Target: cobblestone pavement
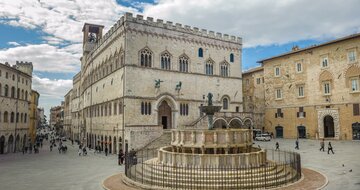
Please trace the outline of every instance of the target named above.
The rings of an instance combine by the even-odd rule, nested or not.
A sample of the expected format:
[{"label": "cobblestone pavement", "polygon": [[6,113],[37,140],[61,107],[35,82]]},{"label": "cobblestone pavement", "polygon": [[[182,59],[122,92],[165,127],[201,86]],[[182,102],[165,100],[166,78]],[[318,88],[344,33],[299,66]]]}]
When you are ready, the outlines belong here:
[{"label": "cobblestone pavement", "polygon": [[5,190],[40,190],[44,189],[49,190],[101,190],[102,188],[101,184],[104,179],[116,173],[123,172],[123,167],[119,167],[117,164],[117,157],[113,155],[107,157],[103,154],[95,154],[89,151],[88,156],[78,156],[77,151],[77,146],[72,146],[67,143],[68,151],[66,154],[59,154],[56,148],[50,153],[48,144],[42,147],[39,154],[28,154],[22,155],[22,153],[0,155],[0,189]]},{"label": "cobblestone pavement", "polygon": [[[341,189],[346,190],[356,190],[360,189],[360,141],[331,141],[335,154],[327,154],[327,145],[328,141],[325,141],[325,152],[320,152],[320,141],[314,140],[299,140],[300,150],[295,150],[295,139],[273,139],[269,142],[260,142],[256,141],[255,146],[259,145],[263,148],[275,149],[275,144],[277,140],[280,145],[280,149],[284,150],[288,150],[298,152],[302,155],[301,156],[302,166],[308,168],[313,169],[322,173],[327,176],[329,183],[324,189],[329,190],[337,190]],[[344,163],[344,167],[342,166]]]},{"label": "cobblestone pavement", "polygon": [[[38,190],[42,189],[53,190],[61,190],[65,189],[70,190],[101,190],[102,181],[106,178],[117,173],[123,172],[123,168],[116,165],[117,160],[115,155],[108,156],[96,154],[90,152],[88,156],[77,156],[77,148],[68,144],[69,149],[66,154],[59,154],[56,149],[49,153],[48,144],[40,150],[40,154],[28,154],[22,155],[22,153],[12,154],[0,155],[0,189],[23,190]],[[278,139],[274,139],[269,142],[255,142],[255,146],[259,145],[263,148],[275,149],[275,141],[278,141],[282,150],[288,150],[300,152],[302,160],[302,166],[318,171],[324,174],[328,177],[329,183],[324,189],[335,190],[339,189],[354,190],[360,189],[360,141],[332,141],[335,153],[334,155],[319,151],[319,141],[313,140],[304,140],[300,139],[300,150],[295,150],[295,140]]]}]

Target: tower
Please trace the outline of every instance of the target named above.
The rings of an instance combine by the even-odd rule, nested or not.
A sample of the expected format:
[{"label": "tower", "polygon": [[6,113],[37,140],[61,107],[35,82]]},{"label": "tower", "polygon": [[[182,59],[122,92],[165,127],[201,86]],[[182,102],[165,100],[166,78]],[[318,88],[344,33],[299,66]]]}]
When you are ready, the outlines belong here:
[{"label": "tower", "polygon": [[104,27],[105,26],[86,23],[85,23],[82,30],[83,34],[83,55],[85,56],[91,51],[94,49],[95,45],[102,37],[102,31]]}]

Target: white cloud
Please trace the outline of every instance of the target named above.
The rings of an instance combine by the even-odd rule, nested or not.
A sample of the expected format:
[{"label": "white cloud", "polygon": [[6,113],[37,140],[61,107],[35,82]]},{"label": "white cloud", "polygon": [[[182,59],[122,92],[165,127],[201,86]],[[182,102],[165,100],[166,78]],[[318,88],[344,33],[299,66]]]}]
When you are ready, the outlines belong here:
[{"label": "white cloud", "polygon": [[0,50],[0,62],[8,62],[23,61],[32,62],[34,67],[35,72],[36,71],[60,72],[69,73],[75,73],[79,71],[80,66],[80,62],[79,60],[80,54],[73,49],[77,44],[72,45],[62,48],[60,48],[46,44],[40,44],[38,45],[33,45],[19,46],[11,48]]},{"label": "white cloud", "polygon": [[199,0],[195,1],[181,0],[159,0],[158,5],[144,5],[144,15],[163,19],[199,27],[243,37],[245,47],[251,47],[261,45],[279,44],[301,40],[314,39],[324,39],[338,37],[358,32],[360,32],[360,0],[347,0],[346,2],[337,0],[279,0],[275,1],[265,0]]},{"label": "white cloud", "polygon": [[68,80],[56,79],[52,80],[48,78],[40,78],[39,76],[35,75],[34,74],[32,81],[32,88],[38,92],[40,93],[39,105],[40,104],[45,109],[45,113],[48,114],[51,107],[55,105],[60,105],[61,101],[65,100],[64,99],[64,95],[72,88],[72,79]]},{"label": "white cloud", "polygon": [[9,42],[6,44],[14,46],[19,46],[20,44],[16,42]]}]

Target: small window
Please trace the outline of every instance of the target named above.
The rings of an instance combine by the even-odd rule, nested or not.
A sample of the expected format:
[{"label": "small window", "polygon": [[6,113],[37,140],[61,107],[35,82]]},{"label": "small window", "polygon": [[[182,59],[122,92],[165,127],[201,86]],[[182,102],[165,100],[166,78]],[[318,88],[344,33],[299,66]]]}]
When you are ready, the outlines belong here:
[{"label": "small window", "polygon": [[282,99],[282,93],[281,89],[276,89],[276,99]]},{"label": "small window", "polygon": [[299,111],[297,113],[297,117],[300,118],[305,118],[306,116],[306,112],[304,112],[304,108],[303,107],[299,107]]},{"label": "small window", "polygon": [[[141,102],[141,114],[144,115],[151,115],[151,103],[149,102]],[[120,114],[120,111],[119,112]]]},{"label": "small window", "polygon": [[302,64],[301,63],[297,63],[296,66],[296,70],[298,73],[302,72]]},{"label": "small window", "polygon": [[230,62],[232,62],[233,64],[234,60],[234,54],[232,52],[230,55]]},{"label": "small window", "polygon": [[331,91],[330,82],[325,82],[323,83],[324,95],[330,95],[331,93]]},{"label": "small window", "polygon": [[360,104],[353,104],[353,115],[355,116],[359,116],[360,114]]},{"label": "small window", "polygon": [[187,57],[184,55],[180,57],[179,60],[179,71],[182,72],[187,72],[189,71],[188,66],[189,68],[189,61],[188,57]]},{"label": "small window", "polygon": [[352,92],[359,92],[360,91],[359,84],[359,78],[352,78],[351,81],[351,88]]},{"label": "small window", "polygon": [[322,61],[321,63],[323,68],[327,68],[328,66],[328,57],[324,57],[323,56]]},{"label": "small window", "polygon": [[281,117],[282,119],[284,117],[284,113],[283,115],[282,110],[281,108],[278,108],[275,114],[275,118]]},{"label": "small window", "polygon": [[183,116],[187,116],[189,113],[189,105],[188,104],[180,103],[180,115]]},{"label": "small window", "polygon": [[261,83],[261,79],[259,78],[256,79],[257,84],[260,84]]},{"label": "small window", "polygon": [[236,106],[236,112],[239,112],[239,106]]},{"label": "small window", "polygon": [[274,73],[276,77],[279,77],[280,75],[280,68],[279,67],[275,67],[275,69]]},{"label": "small window", "polygon": [[223,98],[223,109],[226,110],[228,109],[228,105],[229,103],[228,98]]},{"label": "small window", "polygon": [[298,89],[298,97],[304,97],[304,86],[299,86]]},{"label": "small window", "polygon": [[13,74],[12,76],[12,80],[15,81],[15,75]]},{"label": "small window", "polygon": [[169,53],[166,52],[162,54],[161,57],[161,69],[170,70],[171,70],[171,58]]},{"label": "small window", "polygon": [[8,79],[8,72],[6,72],[5,78]]},{"label": "small window", "polygon": [[356,61],[356,55],[355,50],[352,50],[348,52],[348,61],[351,63]]},{"label": "small window", "polygon": [[203,57],[203,50],[204,49],[200,48],[198,50],[198,57]]}]

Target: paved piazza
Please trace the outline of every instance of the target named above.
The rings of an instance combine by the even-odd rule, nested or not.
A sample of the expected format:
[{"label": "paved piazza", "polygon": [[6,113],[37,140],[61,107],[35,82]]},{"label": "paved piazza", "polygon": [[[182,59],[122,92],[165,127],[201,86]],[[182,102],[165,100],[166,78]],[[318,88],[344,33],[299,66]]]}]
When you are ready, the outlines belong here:
[{"label": "paved piazza", "polygon": [[[94,155],[92,151],[86,156],[77,156],[77,148],[68,144],[69,149],[66,154],[59,154],[57,149],[50,153],[46,144],[39,154],[28,154],[22,155],[21,153],[0,155],[0,179],[1,189],[23,190],[36,190],[41,189],[56,190],[60,189],[77,190],[81,189],[92,190],[102,190],[101,183],[106,177],[116,173],[123,172],[123,168],[116,165],[116,156],[112,155],[107,157],[103,154],[98,154]],[[305,167],[319,171],[327,176],[329,180],[328,184],[324,189],[336,190],[338,189],[355,190],[360,189],[360,163],[358,159],[360,158],[360,142],[356,141],[332,141],[335,153],[334,155],[319,151],[319,141],[313,140],[300,140],[300,150],[303,168]],[[283,139],[276,139],[269,142],[255,142],[255,146],[259,145],[266,148],[275,148],[275,142],[278,141],[280,145],[280,149],[287,150],[295,150],[295,140]],[[352,168],[352,172],[348,171]],[[343,168],[342,164],[346,165]]]},{"label": "paved piazza", "polygon": [[77,156],[77,146],[72,146],[68,144],[68,152],[65,154],[59,154],[56,148],[51,153],[49,150],[49,146],[47,145],[40,149],[40,154],[28,154],[22,155],[22,153],[12,154],[0,155],[0,189],[15,190],[40,190],[44,189],[49,190],[102,190],[101,182],[107,177],[116,173],[123,172],[123,167],[117,166],[117,157],[114,155],[106,157],[104,154],[95,154],[91,152],[86,156]]}]

